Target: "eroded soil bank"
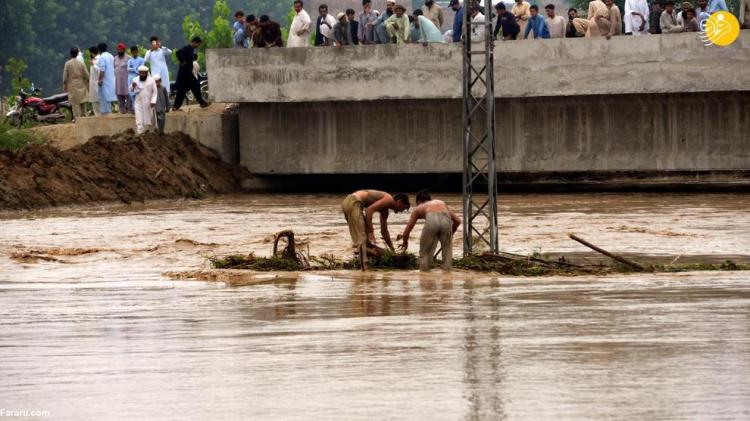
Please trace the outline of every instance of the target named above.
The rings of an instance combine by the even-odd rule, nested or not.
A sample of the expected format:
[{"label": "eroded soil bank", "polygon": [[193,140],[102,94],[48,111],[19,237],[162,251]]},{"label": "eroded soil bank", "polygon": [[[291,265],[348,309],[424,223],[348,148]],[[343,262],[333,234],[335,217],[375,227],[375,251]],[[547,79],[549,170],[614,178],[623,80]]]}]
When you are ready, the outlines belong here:
[{"label": "eroded soil bank", "polygon": [[47,145],[30,145],[18,152],[0,151],[0,209],[23,209],[99,201],[121,201],[127,203],[149,199],[187,197],[201,197],[207,194],[219,194],[237,191],[242,177],[241,171],[222,161],[218,154],[182,133],[173,133],[166,135],[147,134],[136,136],[132,130],[110,137],[95,137],[85,144],[63,151]]}]

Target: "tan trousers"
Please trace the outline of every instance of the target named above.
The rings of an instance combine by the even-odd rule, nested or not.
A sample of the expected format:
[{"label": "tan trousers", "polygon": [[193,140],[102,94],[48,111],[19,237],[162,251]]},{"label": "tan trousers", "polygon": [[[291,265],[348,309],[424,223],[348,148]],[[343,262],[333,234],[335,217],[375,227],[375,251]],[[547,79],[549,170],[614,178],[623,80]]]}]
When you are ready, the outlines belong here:
[{"label": "tan trousers", "polygon": [[442,249],[443,269],[447,271],[451,269],[452,265],[452,220],[449,213],[445,212],[429,212],[425,218],[425,222],[420,239],[420,253],[419,257],[420,271],[429,271],[432,264],[434,254],[438,243],[440,243]]},{"label": "tan trousers", "polygon": [[342,209],[348,225],[353,245],[358,249],[363,263],[367,263],[367,238],[364,211],[364,205],[355,195],[351,194],[345,198],[342,204]]},{"label": "tan trousers", "polygon": [[82,117],[86,115],[86,104],[85,102],[83,103],[71,103],[71,106],[74,119],[77,119],[78,117]]}]

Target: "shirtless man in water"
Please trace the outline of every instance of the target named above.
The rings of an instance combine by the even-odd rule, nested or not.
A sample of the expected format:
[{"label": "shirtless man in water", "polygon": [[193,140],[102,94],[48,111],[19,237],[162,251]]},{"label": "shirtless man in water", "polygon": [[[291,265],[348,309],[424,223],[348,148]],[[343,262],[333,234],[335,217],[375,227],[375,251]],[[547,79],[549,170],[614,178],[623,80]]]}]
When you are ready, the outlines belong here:
[{"label": "shirtless man in water", "polygon": [[402,235],[403,241],[401,246],[404,251],[408,248],[408,238],[418,219],[425,219],[425,223],[421,234],[419,255],[420,271],[429,271],[431,266],[436,247],[439,241],[442,249],[443,269],[447,271],[451,269],[452,263],[452,241],[453,235],[461,223],[461,219],[447,207],[442,200],[433,200],[428,191],[424,190],[417,193],[416,199],[417,207],[412,213],[411,217]]},{"label": "shirtless man in water", "polygon": [[367,268],[367,246],[376,244],[372,219],[375,212],[380,214],[381,235],[388,248],[393,252],[394,249],[387,226],[387,221],[390,209],[397,213],[408,210],[410,206],[408,197],[405,193],[393,195],[377,190],[359,190],[347,196],[343,202],[342,207],[350,232],[354,246],[359,250],[363,270]]}]

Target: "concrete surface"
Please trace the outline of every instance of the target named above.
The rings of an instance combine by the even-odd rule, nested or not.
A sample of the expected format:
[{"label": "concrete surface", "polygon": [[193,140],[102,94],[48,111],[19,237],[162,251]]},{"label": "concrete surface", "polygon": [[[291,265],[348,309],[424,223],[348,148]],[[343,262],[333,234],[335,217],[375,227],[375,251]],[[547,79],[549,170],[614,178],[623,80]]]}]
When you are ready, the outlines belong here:
[{"label": "concrete surface", "polygon": [[[750,92],[698,93],[647,95],[615,95],[498,99],[497,104],[498,165],[501,172],[535,174],[615,172],[733,171],[750,169]],[[368,102],[353,102],[246,104],[240,105],[240,161],[252,173],[260,175],[324,174],[437,174],[462,172],[461,119],[461,100],[383,100]]]},{"label": "concrete surface", "polygon": [[[500,98],[688,92],[750,91],[750,31],[742,31],[740,37],[729,47],[703,46],[697,33],[671,34],[639,37],[623,36],[611,38],[528,40],[496,43],[495,60],[496,95]],[[461,98],[461,46],[454,44],[432,44],[426,48],[420,45],[381,45],[328,48],[221,49],[207,51],[207,66],[212,100],[222,102],[255,102],[368,101],[388,99],[442,99]]]},{"label": "concrete surface", "polygon": [[[224,104],[213,104],[209,110],[192,109],[188,107],[183,107],[184,111],[168,113],[165,128],[166,133],[180,131],[185,133],[217,152],[228,163],[239,163],[238,138],[238,114],[223,113]],[[134,115],[113,114],[107,117],[91,117],[79,118],[75,124],[76,128],[76,142],[80,144],[84,143],[93,136],[110,136],[128,129],[135,129]]]}]

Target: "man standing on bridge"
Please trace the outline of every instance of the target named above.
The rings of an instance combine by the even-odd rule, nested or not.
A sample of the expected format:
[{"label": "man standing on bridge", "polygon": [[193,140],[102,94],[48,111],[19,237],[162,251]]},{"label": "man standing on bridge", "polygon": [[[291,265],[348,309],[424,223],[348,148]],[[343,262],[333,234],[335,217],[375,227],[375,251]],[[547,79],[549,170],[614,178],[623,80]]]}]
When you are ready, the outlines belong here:
[{"label": "man standing on bridge", "polygon": [[200,85],[196,77],[193,73],[193,63],[198,60],[196,50],[202,43],[202,39],[196,36],[192,38],[191,43],[178,50],[176,54],[180,64],[178,70],[176,82],[176,89],[177,91],[173,111],[179,111],[187,91],[191,91],[195,98],[202,108],[208,107],[208,103],[203,98],[200,89]]},{"label": "man standing on bridge", "polygon": [[441,244],[443,269],[447,271],[451,269],[452,263],[452,238],[461,223],[460,218],[447,207],[443,201],[433,199],[428,191],[423,190],[417,193],[416,201],[417,205],[403,233],[401,247],[405,252],[408,247],[408,240],[411,232],[419,219],[426,219],[420,239],[420,246],[419,259],[420,271],[429,271],[438,242]]},{"label": "man standing on bridge", "polygon": [[397,213],[408,210],[410,206],[408,196],[404,194],[397,194],[393,196],[385,192],[374,190],[359,190],[346,197],[342,204],[342,210],[344,214],[349,228],[352,241],[358,252],[362,270],[367,270],[367,246],[376,244],[372,219],[375,212],[380,214],[381,235],[388,248],[393,252],[394,249],[387,226],[387,221],[390,209]]},{"label": "man standing on bridge", "polygon": [[309,30],[312,22],[310,16],[303,8],[303,2],[300,0],[295,0],[293,6],[295,13],[296,13],[289,30],[287,43],[287,47],[305,47],[309,46]]}]

